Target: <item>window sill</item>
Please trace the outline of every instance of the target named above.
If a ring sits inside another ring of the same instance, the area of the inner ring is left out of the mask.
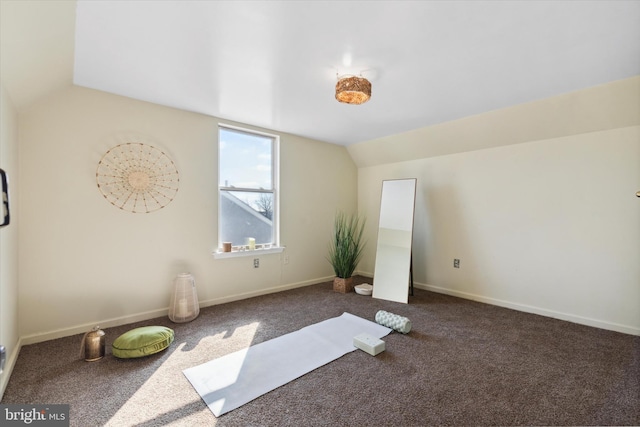
[[[227,252],[213,252],[214,259],[221,259],[241,257],[258,256],[268,254],[280,253],[284,251],[285,247],[273,247],[266,249],[260,249],[239,251]]]

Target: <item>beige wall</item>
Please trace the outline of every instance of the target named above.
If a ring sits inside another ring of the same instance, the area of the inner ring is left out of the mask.
[[[358,168],[358,210],[370,218],[366,237],[375,242],[382,179],[418,178],[414,238],[414,272],[417,285],[435,291],[613,330],[640,335],[640,263],[640,200],[634,194],[640,187],[640,86],[635,78],[536,103],[488,113],[486,130],[478,133],[474,123],[482,121],[483,115],[448,123],[450,139],[437,140],[436,145],[481,145],[493,134],[499,140],[512,129],[511,119],[527,124],[520,138],[511,145],[497,144],[493,147],[453,154],[429,156],[424,154],[431,142],[432,129],[423,129],[401,143],[416,146],[416,158],[421,153],[425,157]],[[543,113],[562,102],[590,105],[597,109],[589,113],[564,109],[555,112],[558,123],[552,123],[558,134],[573,128],[572,135],[534,139],[541,114],[546,124],[551,119]],[[372,275],[375,261],[375,245],[370,245],[358,270]],[[377,140],[369,145],[361,143],[359,149],[370,148],[373,152],[369,158],[380,158]],[[610,119],[599,121],[605,129],[592,132],[592,119],[601,115]],[[607,93],[618,93],[605,103],[597,103]],[[461,259],[461,269],[453,269],[453,258]],[[624,118],[617,121],[617,112]],[[393,146],[393,137],[386,142]]]
[[[325,259],[335,209],[355,211],[357,200],[357,170],[344,147],[281,134],[281,243],[287,247],[283,254],[260,255],[260,268],[253,269],[253,257],[214,259],[212,252],[217,246],[217,119],[74,86],[43,100],[20,117],[22,214],[20,228],[20,332],[27,343],[83,331],[96,324],[107,326],[166,314],[173,279],[177,273],[188,271],[195,275],[200,303],[207,305],[317,282],[331,277],[333,271]],[[166,208],[147,214],[134,214],[119,210],[104,199],[96,186],[95,175],[97,163],[108,149],[133,137],[162,149],[174,160],[180,173],[180,188],[175,199]],[[282,262],[285,255],[289,257],[289,263]]]
[[[404,161],[464,152],[603,130],[638,125],[640,120],[640,75],[632,78],[617,81],[554,97],[473,116],[349,146],[348,150],[358,167],[366,167]]]
[[[0,229],[0,344],[6,347],[8,358],[4,371],[0,376],[0,400],[6,387],[9,375],[16,360],[19,350],[18,305],[18,196],[18,119],[13,105],[3,86],[0,84],[0,166],[7,173],[10,186],[11,223],[7,226]]]

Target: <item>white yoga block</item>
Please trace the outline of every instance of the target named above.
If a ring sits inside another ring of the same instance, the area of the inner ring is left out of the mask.
[[[355,347],[360,349],[373,356],[377,355],[385,350],[385,342],[371,335],[366,333],[362,333],[354,337],[353,342]]]

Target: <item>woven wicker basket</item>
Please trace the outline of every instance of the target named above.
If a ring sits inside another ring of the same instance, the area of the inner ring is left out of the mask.
[[[353,292],[354,289],[353,284],[353,277],[343,278],[335,277],[333,283],[333,290],[337,292],[344,293]]]

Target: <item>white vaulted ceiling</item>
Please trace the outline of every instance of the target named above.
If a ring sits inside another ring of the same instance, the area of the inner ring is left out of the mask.
[[[43,79],[28,76],[31,81],[56,85],[63,81],[124,96],[343,145],[347,145],[544,98],[640,74],[640,1],[261,1],[79,1],[76,9],[68,6],[74,2],[32,2],[31,13],[24,12],[29,7],[3,4],[3,11],[23,15],[32,24],[18,23],[31,29],[32,34],[19,36],[21,29],[2,13],[3,80],[16,105],[26,104],[36,95],[19,69],[42,73]],[[373,83],[372,99],[361,106],[340,104],[333,98],[337,74],[361,74]],[[40,43],[40,58],[29,53],[35,43]],[[62,7],[57,16],[42,10]],[[73,24],[69,13],[75,13],[75,28],[67,28]]]

